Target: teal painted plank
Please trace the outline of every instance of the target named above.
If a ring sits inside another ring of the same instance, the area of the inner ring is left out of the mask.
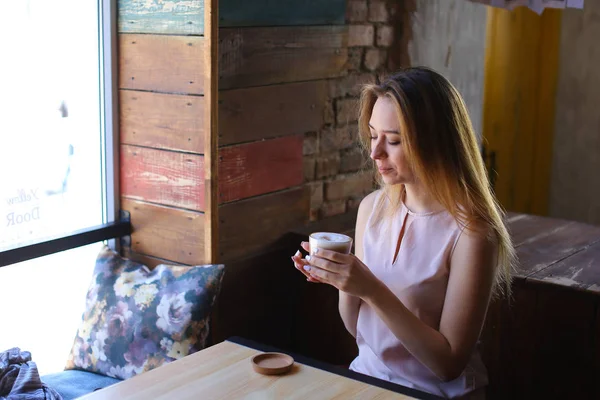
[[[203,35],[204,29],[204,0],[118,0],[118,7],[119,14],[118,19],[119,31],[129,33],[150,33],[167,34],[190,35]]]
[[[219,27],[266,26],[318,25],[341,25],[345,24],[346,0],[225,0],[219,0]]]

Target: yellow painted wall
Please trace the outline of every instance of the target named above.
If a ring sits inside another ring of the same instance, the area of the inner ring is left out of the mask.
[[[489,7],[485,62],[483,126],[484,145],[488,158],[488,166],[492,171],[496,195],[506,210],[544,215],[548,213],[548,204],[554,129],[554,114],[558,68],[561,11],[548,9],[540,16],[524,7],[511,11]]]

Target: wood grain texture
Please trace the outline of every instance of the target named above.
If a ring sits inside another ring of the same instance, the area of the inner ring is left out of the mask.
[[[510,217],[507,223],[519,260],[519,267],[515,275],[521,278],[541,279],[545,281],[544,274],[545,269],[563,260],[567,262],[571,256],[587,249],[591,245],[600,241],[600,227],[566,220],[522,214],[515,214]]]
[[[315,81],[222,91],[218,94],[220,98],[219,111],[219,142],[221,146],[246,142],[286,135],[301,134],[311,131],[317,131],[321,129],[324,123],[324,110],[327,97],[327,81]]]
[[[138,253],[170,260],[179,263],[191,265],[202,264],[206,262],[204,254],[204,214],[195,212],[141,202],[121,197],[121,208],[130,212],[133,230],[131,237],[131,250]]]
[[[184,266],[185,264],[178,263],[160,258],[146,255],[138,253],[132,251],[130,247],[122,247],[123,256],[127,258],[143,264],[147,266],[152,269],[161,264],[169,265],[173,265]]]
[[[541,232],[534,237],[517,248],[517,252],[521,266],[518,274],[527,276],[531,275],[579,251],[590,244],[600,241],[600,229],[593,226],[574,222],[570,222],[550,231]]]
[[[304,25],[341,25],[345,23],[346,0],[329,0],[325,2],[320,0],[255,0],[251,2],[244,0],[220,0],[220,12],[219,24],[223,27],[250,26],[281,26]]]
[[[204,0],[118,0],[118,26],[119,32],[194,35],[202,35],[204,32]]]
[[[206,149],[205,153],[204,190],[206,218],[205,222],[205,257],[212,263],[216,263],[218,258],[218,239],[219,235],[218,228],[218,205],[219,201],[218,194],[219,175],[218,160],[218,106],[219,102],[218,91],[219,68],[218,63],[218,16],[219,4],[218,0],[206,0],[206,8],[204,17],[206,32],[204,63],[207,67],[204,73],[205,97],[206,106],[203,114],[203,118]]]
[[[204,158],[199,155],[181,153],[126,145],[121,145],[121,195],[129,198],[199,211],[203,211],[205,203],[204,196]]]
[[[553,218],[541,217],[528,214],[513,214],[515,215],[507,220],[507,224],[514,246],[518,247],[525,243],[533,241],[542,236],[551,235],[553,231],[559,229],[572,222],[566,220]]]
[[[308,188],[301,187],[224,205],[220,206],[220,232],[219,247],[221,260],[233,260],[276,249],[278,245],[278,240],[282,239],[287,232],[293,231],[295,227],[304,224],[308,218],[310,203],[310,194]]]
[[[596,242],[590,245],[580,249],[574,254],[550,266],[539,272],[528,277],[528,280],[538,281],[578,290],[586,291],[600,296],[600,237],[596,235]]]
[[[550,211],[551,215],[600,225],[600,173],[600,156],[600,136],[597,131],[600,124],[600,114],[597,106],[600,101],[600,93],[596,88],[600,86],[600,74],[596,67],[600,62],[600,52],[597,51],[600,32],[600,1],[588,1],[583,10],[566,9],[562,13],[562,26],[560,36],[560,64],[557,93],[555,99],[557,112],[555,120],[554,150],[552,161],[552,179],[550,191]]]
[[[119,88],[133,89],[175,93],[202,94],[204,89],[204,81],[203,77],[205,66],[203,54],[205,50],[204,38],[200,37],[163,35],[127,34],[119,34]]]
[[[155,93],[126,90],[120,90],[120,137],[121,143],[149,147],[183,151],[202,154],[204,150],[204,129],[202,116],[206,105],[204,97]]]
[[[82,398],[88,400],[113,399],[182,399],[197,399],[200,392],[207,399],[324,399],[338,398],[349,399],[410,399],[411,397],[380,388],[358,381],[324,371],[296,362],[291,372],[280,376],[267,376],[252,372],[250,358],[263,352],[229,342],[223,342],[206,349],[127,380],[90,394]]]
[[[302,146],[303,136],[297,135],[223,148],[219,152],[219,199],[221,203],[242,199],[299,185],[303,182]]]
[[[344,75],[347,56],[347,26],[315,26],[313,27],[274,27],[252,28],[220,28],[219,55],[220,89],[226,89],[329,78]]]

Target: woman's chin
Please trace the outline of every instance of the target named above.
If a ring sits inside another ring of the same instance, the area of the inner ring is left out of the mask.
[[[383,175],[382,175],[381,179],[384,184],[390,186],[399,184],[404,183],[402,180],[395,176]]]

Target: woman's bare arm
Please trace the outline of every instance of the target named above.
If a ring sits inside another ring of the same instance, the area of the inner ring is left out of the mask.
[[[340,290],[339,295],[338,309],[345,326],[349,333],[356,338],[358,316],[361,299],[357,297],[348,294]],[[376,192],[373,192],[364,198],[361,202],[359,206],[357,217],[354,242],[355,254],[362,262],[363,258],[363,236],[368,218],[373,209]]]

